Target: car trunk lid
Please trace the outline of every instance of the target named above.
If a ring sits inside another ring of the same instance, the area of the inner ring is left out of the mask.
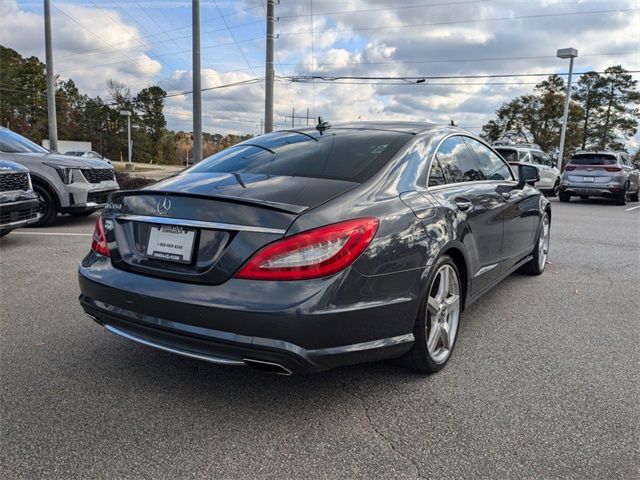
[[[120,192],[113,195],[104,212],[106,233],[110,248],[111,259],[115,267],[147,275],[198,283],[218,284],[225,281],[259,248],[284,236],[287,229],[300,214],[343,193],[357,185],[353,182],[312,178],[233,174],[193,174],[185,173],[162,181],[140,190]]]

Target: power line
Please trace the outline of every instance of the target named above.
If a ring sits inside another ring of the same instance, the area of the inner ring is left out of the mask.
[[[85,50],[62,56],[57,57],[57,60],[82,54],[87,53],[103,51],[118,45],[127,44],[133,41],[139,42],[138,44],[127,48],[137,48],[144,45],[141,40],[162,35],[165,33],[172,32],[189,28],[189,29],[193,26],[189,24],[183,26],[177,27],[159,32],[146,35],[136,36],[127,40],[110,44],[106,47],[99,47]],[[253,21],[237,25],[235,25],[231,28],[238,28],[253,25],[262,22],[260,21]],[[223,16],[226,18],[243,13],[249,10],[255,9],[257,7],[254,7],[246,9]],[[203,32],[204,33],[214,33],[225,30],[227,28],[220,28]],[[191,34],[173,38],[178,39],[191,38]],[[214,17],[203,21],[201,23],[209,22],[217,19],[221,17]]]
[[[514,78],[521,77],[562,76],[567,76],[569,73],[561,72],[554,72],[550,73],[531,73],[509,74],[480,74],[458,75],[432,76],[427,75],[417,76],[388,77],[380,76],[340,76],[318,75],[301,75],[285,77],[293,82],[305,82],[315,80],[321,80],[329,82],[337,80],[378,80],[382,81],[387,80],[402,80],[409,81],[439,79],[467,79],[490,78]],[[592,73],[605,74],[605,71],[598,71],[596,72],[584,72],[574,73],[574,75],[583,75],[587,73]],[[626,70],[625,73],[640,73],[640,70]]]
[[[482,61],[524,60],[539,59],[556,58],[556,55],[541,55],[537,56],[525,56],[503,57],[481,58],[452,59],[450,60],[399,60],[379,62],[357,62],[349,65],[351,66],[366,65],[408,64],[448,63],[456,63]],[[581,57],[590,56],[613,56],[638,55],[638,52],[617,52],[613,53],[602,53],[580,54]],[[314,66],[344,66],[344,63],[319,63]],[[311,63],[284,63],[283,65],[291,66],[306,65],[311,65]]]
[[[238,49],[244,60],[251,71],[252,74],[255,75],[255,73],[244,52],[240,46],[232,30],[229,26],[226,20],[222,15],[222,12],[216,0],[214,0],[214,4],[216,7],[225,25],[231,36],[233,41]]]
[[[439,3],[433,3],[410,5],[390,6],[379,8],[364,9],[321,12],[306,14],[286,15],[278,17],[281,19],[296,18],[312,16],[332,16],[381,11],[395,10],[433,7],[446,6],[451,6],[467,4],[484,3],[491,1],[500,1],[498,0],[466,0],[468,1]]]
[[[457,21],[441,22],[401,25],[392,25],[373,27],[369,27],[342,29],[330,29],[318,31],[314,33],[339,33],[359,31],[364,31],[390,29],[414,28],[430,26],[461,24],[509,20],[541,18],[566,16],[626,12],[640,10],[636,8],[620,9],[574,12],[570,12],[547,14],[530,15],[492,18],[463,20]],[[313,32],[307,31],[301,31],[299,32],[285,32],[278,34],[282,36],[306,35]]]
[[[201,50],[208,50],[213,48],[217,48],[222,46],[226,46],[233,45],[235,42],[226,42],[224,43],[215,44],[211,45],[207,45],[201,48]],[[105,66],[114,65],[128,62],[125,60],[120,61],[98,64],[92,64],[93,67],[100,66]],[[152,58],[159,58],[167,56],[171,56],[181,52],[174,51],[156,55]],[[75,71],[79,70],[83,70],[87,67],[78,67],[70,69],[61,70],[57,73],[66,73]],[[239,40],[238,43],[245,43],[252,42],[263,39],[263,37],[256,37],[244,40]],[[77,66],[77,61],[73,63]],[[238,70],[243,70],[241,69],[235,69]]]

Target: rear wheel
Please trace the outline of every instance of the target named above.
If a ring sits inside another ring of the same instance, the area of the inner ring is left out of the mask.
[[[414,329],[415,342],[412,350],[407,353],[404,358],[409,367],[424,373],[434,373],[442,369],[449,359],[454,348],[457,335],[462,303],[460,277],[456,265],[448,255],[443,255],[436,263],[433,268],[426,296],[422,303]]]
[[[633,194],[630,194],[629,197],[629,201],[634,202],[640,201],[639,200],[640,189]]]
[[[625,189],[625,190],[615,195],[615,199],[616,205],[622,205],[622,206],[626,205],[627,201],[627,189]]]
[[[545,212],[541,220],[536,245],[532,253],[533,258],[519,269],[523,273],[534,275],[538,275],[542,274],[545,268],[550,244],[550,219],[548,213]]]
[[[560,182],[558,178],[555,183],[552,189],[548,192],[548,196],[550,197],[554,197],[558,195],[559,191],[559,184]]]
[[[39,184],[34,184],[33,189],[38,196],[39,204],[39,213],[41,214],[41,218],[36,222],[30,225],[34,227],[42,227],[50,225],[56,217],[58,212],[57,204],[55,199],[48,189]]]
[[[569,202],[571,197],[571,195],[567,193],[563,192],[560,192],[559,195],[559,200],[562,202]]]

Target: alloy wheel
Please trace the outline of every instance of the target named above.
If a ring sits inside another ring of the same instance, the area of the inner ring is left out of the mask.
[[[451,265],[446,264],[441,266],[434,276],[428,295],[427,308],[427,330],[426,335],[428,352],[435,363],[444,363],[450,355],[454,344],[458,328],[460,309],[460,284],[457,272]]]
[[[549,248],[550,238],[550,223],[548,215],[544,215],[542,222],[542,229],[539,240],[538,245],[538,257],[539,267],[541,270],[544,269],[547,260]]]

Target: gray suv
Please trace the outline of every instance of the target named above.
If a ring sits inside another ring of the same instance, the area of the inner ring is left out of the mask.
[[[110,194],[119,189],[113,167],[101,160],[69,156],[53,153],[4,127],[0,127],[0,159],[18,163],[29,169],[34,190],[39,197],[41,217],[33,226],[45,226],[50,224],[59,213],[81,216],[89,215],[106,204]]]
[[[640,172],[632,163],[628,155],[624,152],[606,151],[578,151],[566,166],[562,175],[559,196],[560,201],[565,202],[570,201],[571,196],[578,196],[584,199],[591,197],[602,197],[614,199],[618,205],[625,205],[628,199],[633,202],[638,201],[640,188]]]

